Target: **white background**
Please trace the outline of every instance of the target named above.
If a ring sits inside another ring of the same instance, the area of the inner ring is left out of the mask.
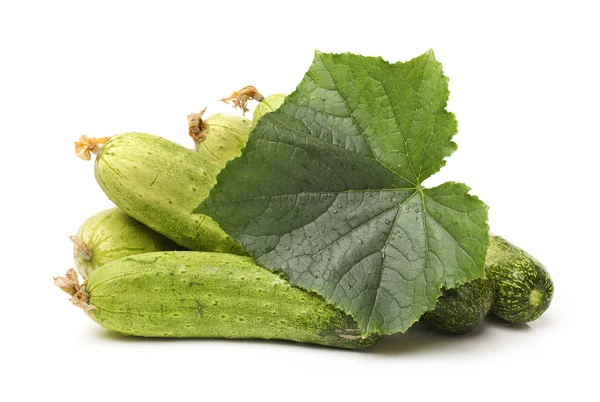
[[[596,2],[472,2],[382,1],[341,2],[311,1],[266,3],[250,0],[241,3],[227,2],[120,2],[7,1],[0,4],[0,234],[2,238],[1,343],[1,401],[42,400],[120,401],[247,400],[548,400],[551,396],[591,401],[597,379],[599,290],[598,179],[600,85],[598,13],[591,6]],[[208,106],[208,113],[236,112],[217,100],[236,89],[252,83],[265,94],[292,91],[312,62],[313,50],[381,56],[391,61],[408,60],[432,47],[450,79],[451,98],[448,107],[459,120],[458,149],[444,169],[426,184],[432,186],[447,180],[465,181],[490,207],[490,228],[542,260],[554,278],[556,294],[546,315],[529,325],[506,325],[490,319],[466,337],[439,336],[418,328],[386,339],[369,351],[352,352],[281,342],[206,340],[146,340],[120,337],[103,330],[67,301],[68,296],[52,285],[52,278],[72,266],[70,236],[88,216],[112,206],[93,179],[93,164],[75,158],[72,145],[79,135],[108,136],[127,131],[150,132],[192,147],[186,132],[186,115]]]

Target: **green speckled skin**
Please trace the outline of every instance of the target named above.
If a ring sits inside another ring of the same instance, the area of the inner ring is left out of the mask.
[[[196,150],[201,156],[218,164],[224,169],[227,162],[241,155],[241,151],[247,141],[249,133],[252,127],[251,121],[241,117],[222,114],[217,114],[211,116],[204,120],[206,128],[203,132],[206,138],[204,141],[196,141],[195,146]]]
[[[548,272],[543,265],[524,251],[498,236],[491,235],[486,260],[486,269],[488,277],[495,282],[495,298],[491,309],[492,313],[509,322],[529,322],[537,319],[548,309],[553,296],[553,284]]]
[[[89,303],[97,308],[87,313],[99,324],[107,328],[126,334],[148,337],[201,338],[250,338],[279,339],[344,348],[363,348],[375,343],[379,337],[362,338],[358,327],[352,318],[328,304],[319,296],[294,287],[278,275],[255,264],[251,258],[227,254],[185,251],[174,251],[134,255],[109,263],[92,273],[84,290],[89,294]]]
[[[483,320],[490,310],[494,297],[494,289],[492,281],[486,278],[479,278],[453,289],[445,289],[437,302],[434,310],[426,312],[423,316],[422,320],[429,323],[438,329],[443,332],[454,334],[464,334],[476,327],[481,320]]]
[[[192,250],[246,254],[242,246],[236,243],[208,216],[191,213],[206,196],[216,182],[216,176],[221,169],[220,165],[203,158],[194,151],[157,136],[139,133],[126,133],[114,137],[104,144],[100,155],[96,158],[95,167],[96,180],[105,193],[122,211],[182,246]]]
[[[74,256],[76,268],[82,277],[86,278],[99,267],[111,261],[130,255],[156,251],[180,250],[182,247],[132,218],[117,208],[111,208],[95,215],[86,220],[80,227],[76,235],[78,239],[87,245],[92,255],[91,260],[86,260],[78,249],[74,247]]]
[[[269,96],[265,98],[257,105],[253,114],[253,119],[252,124],[253,128],[264,114],[269,113],[279,108],[286,98],[287,94],[283,93],[278,93]]]

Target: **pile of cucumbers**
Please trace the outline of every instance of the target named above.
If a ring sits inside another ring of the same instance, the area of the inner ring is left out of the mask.
[[[86,159],[95,153],[95,178],[106,195],[117,207],[101,212],[85,221],[72,239],[76,269],[84,282],[80,284],[77,272],[71,268],[66,276],[55,278],[55,284],[71,295],[71,301],[101,326],[125,334],[148,337],[245,338],[281,339],[344,348],[363,348],[373,345],[381,336],[375,335],[364,338],[353,318],[329,304],[319,295],[292,286],[280,275],[257,265],[242,246],[229,237],[209,216],[191,213],[216,183],[216,176],[228,161],[240,155],[253,126],[262,115],[276,109],[285,99],[284,93],[263,98],[255,110],[252,121],[242,117],[219,114],[204,119],[203,112],[189,116],[190,135],[195,141],[195,151],[160,137],[141,133],[126,133],[107,138],[82,138],[76,144],[78,155]],[[509,322],[528,322],[537,319],[549,306],[553,293],[552,282],[544,266],[525,252],[498,236],[490,235],[490,244],[486,259],[486,276],[453,289],[445,289],[433,309],[420,318],[443,332],[461,334],[473,329],[490,312]]]

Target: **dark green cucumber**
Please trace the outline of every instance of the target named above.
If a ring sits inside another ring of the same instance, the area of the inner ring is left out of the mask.
[[[430,324],[443,332],[455,334],[463,334],[475,328],[481,320],[483,320],[490,310],[494,297],[494,290],[492,281],[486,278],[480,278],[464,284],[452,289],[445,289],[436,304],[435,309],[427,312],[422,316],[421,320]]]
[[[123,211],[140,222],[184,247],[193,250],[245,254],[243,247],[235,242],[208,216],[191,213],[206,196],[216,182],[216,177],[222,166],[215,162],[207,160],[194,151],[160,137],[141,133],[125,133],[111,138],[103,144],[95,163],[95,175],[98,183],[108,197]]]
[[[149,337],[200,338],[249,338],[278,339],[312,343],[342,348],[361,348],[373,345],[379,337],[375,336],[363,339],[355,321],[317,295],[292,286],[278,275],[255,264],[251,258],[221,253],[177,251],[173,252],[156,252],[129,256],[109,263],[92,273],[82,291],[75,299],[87,302],[84,307],[95,321],[104,327],[126,334]]]
[[[486,257],[486,266],[487,276],[494,282],[495,292],[495,297],[490,311],[497,316],[509,322],[528,322],[536,320],[548,309],[553,296],[553,283],[548,272],[542,264],[527,253],[499,236],[491,235],[489,248]]]

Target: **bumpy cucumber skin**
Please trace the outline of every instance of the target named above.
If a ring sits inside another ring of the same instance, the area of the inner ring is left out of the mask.
[[[256,106],[253,116],[252,127],[256,126],[258,121],[264,114],[269,113],[279,108],[283,103],[287,95],[288,94],[282,93],[278,93],[269,96],[265,98]]]
[[[192,250],[223,252],[237,254],[245,254],[243,247],[235,242],[208,216],[192,213],[199,203],[206,198],[210,190],[216,182],[216,177],[221,168],[218,164],[204,159],[194,151],[157,136],[139,133],[125,133],[115,136],[105,143],[95,163],[95,174],[97,182],[111,201],[127,214],[182,246]]]
[[[548,272],[542,264],[527,253],[499,236],[492,236],[490,238],[490,243],[486,257],[486,269],[488,277],[494,282],[495,290],[495,296],[491,311],[495,315],[507,321],[521,323],[533,321],[540,317],[550,305],[554,292],[553,283]]]
[[[436,304],[435,309],[427,312],[423,315],[422,320],[430,324],[442,332],[453,334],[463,334],[468,332],[477,326],[481,320],[483,320],[490,310],[494,297],[494,291],[493,282],[486,278],[480,278],[451,289],[445,289]]]
[[[86,260],[80,251],[74,247],[74,256],[76,268],[82,277],[86,278],[99,267],[111,261],[130,255],[158,251],[179,250],[184,249],[172,241],[132,218],[117,208],[112,208],[101,212],[89,218],[79,227],[76,236],[79,240],[86,244],[91,252],[91,260]]]
[[[241,117],[222,114],[217,114],[211,116],[204,120],[206,129],[203,132],[205,139],[194,142],[196,150],[201,156],[218,164],[224,169],[227,162],[241,155],[241,151],[245,145],[252,127],[251,121]]]
[[[375,336],[364,339],[360,336],[360,331],[353,319],[325,302],[323,298],[292,286],[278,275],[257,265],[248,257],[217,253],[181,251],[177,252],[158,252],[129,256],[103,266],[89,277],[85,290],[89,296],[88,303],[96,307],[87,314],[104,327],[126,334],[149,337],[198,338],[249,338],[278,339],[317,344],[342,348],[362,348],[373,345],[379,338]]]

